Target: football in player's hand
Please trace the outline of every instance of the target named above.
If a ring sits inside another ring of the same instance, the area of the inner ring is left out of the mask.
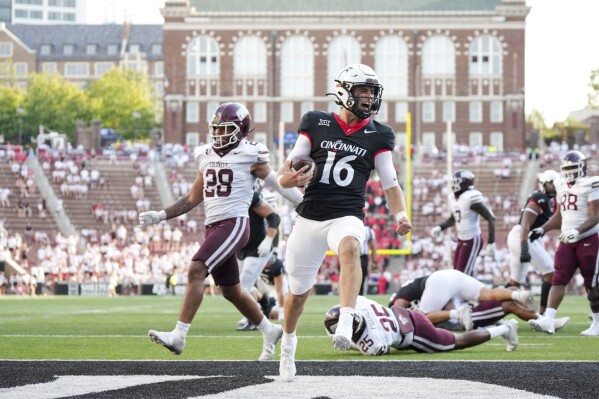
[[[297,158],[291,159],[291,167],[294,171],[298,171],[307,165],[308,166],[310,166],[302,173],[309,173],[314,171],[315,167],[315,161],[311,158],[306,156],[302,156]]]
[[[291,159],[291,166],[292,170],[296,171],[300,170],[306,166],[309,167],[302,173],[304,174],[313,172],[313,176],[310,183],[315,179],[316,173],[315,169],[316,165],[315,161],[311,158],[307,156],[303,156]]]

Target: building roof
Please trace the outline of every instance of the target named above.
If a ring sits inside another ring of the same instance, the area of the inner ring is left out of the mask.
[[[68,25],[33,25],[19,24],[17,25],[9,25],[5,27],[30,48],[36,51],[38,60],[45,61],[92,60],[119,60],[123,34],[123,25],[110,24],[104,25],[86,25],[82,24]],[[148,60],[162,60],[163,54],[153,54],[151,50],[153,44],[163,44],[163,30],[162,25],[131,25],[128,44],[140,44],[140,51],[146,53]],[[65,55],[62,48],[66,45],[73,45],[73,55]],[[93,44],[97,46],[96,53],[92,55],[87,55],[86,47]],[[107,49],[109,45],[118,45],[117,54],[109,55]],[[51,54],[42,54],[41,48],[45,45],[51,45]]]
[[[589,119],[599,117],[599,109],[586,108],[584,109],[578,110],[570,112],[568,118],[572,118],[578,121],[578,122],[587,123]]]
[[[210,12],[232,12],[236,13],[245,12],[319,12],[342,11],[361,12],[378,11],[415,12],[454,11],[493,11],[503,0],[373,0],[297,0],[293,1],[285,0],[263,0],[259,1],[233,0],[216,1],[212,0],[189,0],[190,5],[195,8],[197,13]],[[512,4],[519,1],[511,0]]]

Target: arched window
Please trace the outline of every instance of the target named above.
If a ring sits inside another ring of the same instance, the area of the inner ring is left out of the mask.
[[[208,76],[218,76],[220,72],[220,56],[218,43],[212,38],[208,36],[198,36],[189,42],[187,50],[187,77]]]
[[[354,37],[346,35],[333,38],[328,46],[328,75],[329,79],[328,86],[328,92],[332,91],[334,87],[334,80],[342,69],[349,64],[356,64],[361,62],[361,51],[359,42]]]
[[[286,39],[281,48],[281,97],[314,97],[314,51],[312,42],[306,36],[295,35]]]
[[[422,51],[422,73],[424,77],[432,75],[455,75],[455,47],[453,42],[446,36],[441,35],[437,35],[429,38],[424,44]]]
[[[469,56],[469,73],[471,76],[490,75],[502,75],[502,52],[501,45],[498,39],[489,35],[485,35],[474,38],[470,45]]]
[[[266,77],[267,73],[267,69],[266,46],[263,40],[257,36],[254,35],[250,36],[244,36],[237,41],[234,48],[234,78],[251,77]]]
[[[406,42],[398,36],[383,36],[377,43],[375,49],[375,64],[374,69],[384,87],[383,98],[388,97],[404,97],[408,95],[408,50]]]

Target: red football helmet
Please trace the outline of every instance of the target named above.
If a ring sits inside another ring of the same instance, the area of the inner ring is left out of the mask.
[[[250,131],[251,118],[249,112],[246,107],[238,103],[222,103],[215,111],[209,123],[210,135],[213,141],[213,149],[218,150],[227,149],[236,147],[242,139],[246,137]]]
[[[340,313],[340,306],[336,305],[328,310],[325,316],[324,322],[326,331],[329,336],[334,335],[339,321]],[[353,331],[352,340],[357,341],[360,337],[364,331],[365,325],[363,318],[358,314],[354,312],[353,327]]]
[[[568,151],[562,159],[560,166],[561,175],[565,179],[567,183],[574,183],[578,178],[586,176],[587,172],[587,165],[586,156],[582,152],[573,150],[575,151]]]
[[[454,172],[452,178],[452,190],[456,196],[460,195],[460,194],[469,189],[473,188],[474,184],[474,175],[471,171],[467,170],[459,170]]]

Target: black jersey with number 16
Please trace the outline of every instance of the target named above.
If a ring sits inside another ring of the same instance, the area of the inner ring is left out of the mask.
[[[369,118],[351,126],[343,122],[336,114],[317,111],[310,111],[304,115],[298,129],[299,134],[305,135],[311,141],[311,150],[310,157],[316,161],[316,179],[306,188],[303,201],[297,208],[298,214],[308,219],[321,221],[346,216],[354,216],[364,219],[365,193],[366,184],[374,167],[374,158],[380,153],[393,150],[395,142],[395,134],[390,127]]]

